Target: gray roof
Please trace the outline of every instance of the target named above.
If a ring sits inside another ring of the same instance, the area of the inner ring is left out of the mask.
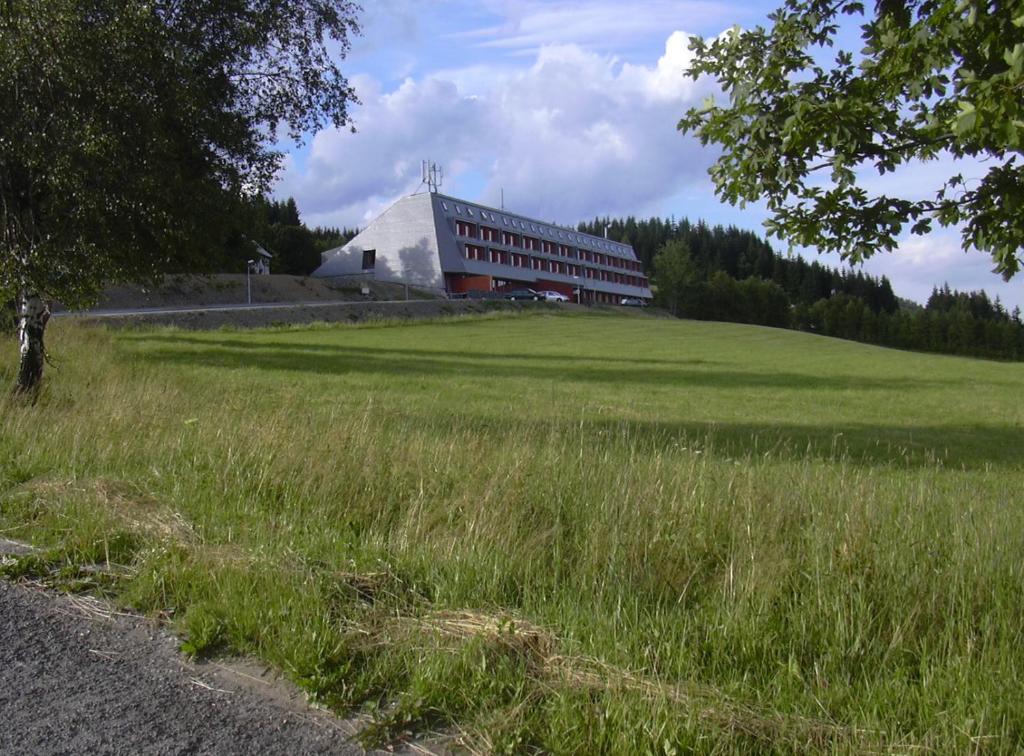
[[[555,224],[479,204],[440,194],[435,194],[436,201],[440,202],[442,210],[450,217],[461,217],[473,222],[485,221],[497,224],[503,229],[512,229],[537,235],[539,238],[572,245],[622,258],[633,260],[637,259],[631,246]]]

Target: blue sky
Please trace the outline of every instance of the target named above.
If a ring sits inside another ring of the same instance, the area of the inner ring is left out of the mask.
[[[712,81],[693,82],[681,75],[689,59],[687,35],[714,36],[735,24],[747,27],[763,22],[778,2],[723,0],[672,2],[668,0],[475,0],[364,0],[363,36],[355,40],[344,67],[362,102],[352,110],[356,131],[324,130],[301,146],[283,145],[288,154],[275,194],[294,197],[307,224],[363,226],[398,198],[418,190],[421,160],[431,158],[447,170],[443,192],[497,206],[502,190],[509,210],[568,225],[600,215],[673,216],[735,225],[763,233],[764,207],[735,208],[718,202],[706,173],[716,151],[676,132],[676,122],[687,108],[717,91]],[[923,302],[934,283],[986,291],[1024,309],[1024,279],[1006,284],[993,274],[985,255],[961,252],[956,230],[903,240],[897,253],[872,257],[864,270],[889,276],[898,294]],[[948,165],[932,164],[910,168],[892,178],[910,195],[932,195]]]

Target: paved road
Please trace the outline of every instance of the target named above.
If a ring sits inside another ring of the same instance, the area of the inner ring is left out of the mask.
[[[352,724],[310,709],[293,690],[260,675],[260,669],[189,663],[177,650],[176,640],[141,618],[109,614],[102,605],[0,581],[0,753],[30,756],[52,754],[357,754],[363,751],[351,743]]]

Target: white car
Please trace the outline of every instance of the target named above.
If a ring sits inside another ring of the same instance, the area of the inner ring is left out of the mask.
[[[537,293],[542,297],[544,301],[553,302],[569,302],[569,297],[559,292],[547,290],[549,291],[541,291]]]

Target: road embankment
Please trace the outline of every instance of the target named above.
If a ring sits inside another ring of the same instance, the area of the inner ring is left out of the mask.
[[[0,729],[0,753],[25,754],[91,753],[96,754],[222,754],[293,753],[350,756],[365,753],[353,740],[356,724],[310,708],[298,691],[267,672],[241,671],[240,665],[190,662],[177,651],[179,641],[146,619],[119,612],[94,599],[54,594],[0,580],[0,711],[5,725]]]
[[[193,330],[213,330],[225,327],[253,328],[320,323],[357,323],[387,320],[421,320],[463,314],[477,314],[495,311],[517,311],[527,309],[556,309],[577,306],[529,302],[509,302],[498,300],[422,300],[417,301],[377,302],[379,301],[326,303],[220,308],[216,307],[169,311],[91,314],[87,312],[70,316],[80,322],[117,328],[171,326]]]

